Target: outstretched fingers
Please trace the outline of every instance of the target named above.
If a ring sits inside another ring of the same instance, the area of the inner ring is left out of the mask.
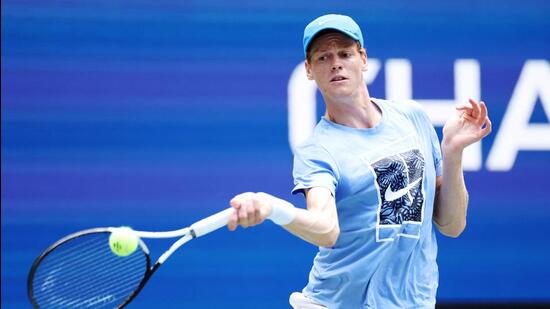
[[[483,138],[489,134],[492,130],[492,123],[488,116],[486,116],[483,122],[482,127],[481,134],[481,138]],[[483,126],[484,124],[484,128]]]
[[[475,120],[477,125],[483,130],[481,132],[482,138],[486,136],[490,133],[492,128],[492,124],[488,115],[488,109],[485,103],[486,102],[480,101],[479,108],[480,106],[480,112],[479,117]]]
[[[481,111],[481,106],[482,101],[478,102],[475,100],[471,98],[468,100],[472,107],[472,111],[471,116],[477,119],[479,119]],[[483,119],[485,118],[480,118]]]
[[[486,105],[484,101],[477,102],[476,100],[470,98],[468,103],[457,106],[456,109],[460,116],[462,118],[469,121],[474,123],[480,127],[485,123],[488,116],[488,110]]]

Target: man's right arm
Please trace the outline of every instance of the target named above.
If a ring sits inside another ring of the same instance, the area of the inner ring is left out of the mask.
[[[228,226],[230,230],[235,230],[238,225],[245,227],[257,225],[261,223],[271,215],[275,206],[292,212],[294,218],[287,224],[281,226],[289,232],[315,245],[322,247],[329,247],[334,246],[340,234],[335,200],[331,193],[327,188],[321,187],[315,187],[305,190],[307,202],[307,209],[296,208],[286,201],[265,193],[245,193],[238,195],[229,202],[236,210],[235,214],[231,217]]]
[[[331,193],[328,189],[321,187],[314,187],[305,191],[307,202],[307,210],[303,209],[296,209],[296,216],[291,223],[283,226],[287,230],[293,234],[311,243],[321,247],[332,247],[336,242],[340,234],[335,200]]]

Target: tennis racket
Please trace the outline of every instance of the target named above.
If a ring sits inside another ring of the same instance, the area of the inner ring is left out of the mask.
[[[28,278],[28,295],[31,302],[36,308],[122,308],[132,301],[143,288],[153,274],[176,250],[191,239],[205,235],[226,225],[235,209],[229,208],[197,222],[188,227],[173,231],[157,232],[134,231],[139,238],[137,249],[128,256],[120,256],[113,253],[109,245],[109,237],[117,228],[113,227],[95,228],[81,231],[67,236],[54,243],[39,256],[32,265]],[[148,248],[143,241],[144,238],[173,238],[180,237],[158,259],[152,266]]]

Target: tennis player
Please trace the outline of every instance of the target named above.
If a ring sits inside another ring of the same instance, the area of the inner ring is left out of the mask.
[[[289,297],[292,308],[435,308],[438,283],[437,246],[434,225],[443,235],[458,237],[465,228],[468,197],[462,170],[462,154],[465,147],[480,140],[491,132],[491,124],[485,104],[472,99],[456,107],[456,113],[444,126],[441,146],[430,120],[420,106],[413,101],[391,101],[371,98],[362,74],[367,70],[367,56],[360,27],[350,17],[339,15],[325,15],[314,20],[305,27],[303,44],[307,77],[316,82],[324,98],[326,111],[308,141],[295,150],[293,177],[295,182],[293,193],[302,192],[307,199],[307,209],[296,208],[288,202],[265,193],[244,193],[236,196],[229,202],[236,210],[229,223],[229,229],[253,226],[270,219],[295,235],[320,247],[314,260],[307,284],[301,293],[295,292]]]

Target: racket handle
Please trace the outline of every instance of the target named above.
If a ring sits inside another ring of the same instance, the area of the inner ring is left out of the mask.
[[[199,237],[209,233],[222,227],[226,226],[228,222],[230,217],[235,211],[232,207],[225,210],[217,213],[199,221],[195,223],[190,226],[191,234],[195,237]]]

